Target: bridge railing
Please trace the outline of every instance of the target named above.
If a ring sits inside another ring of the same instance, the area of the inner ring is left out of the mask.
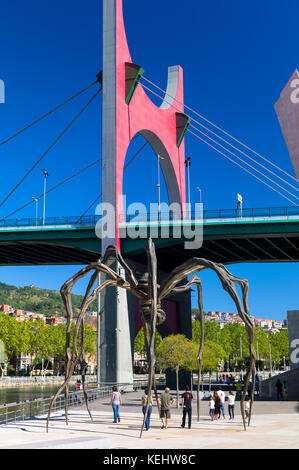
[[[92,215],[88,215],[83,217],[81,216],[50,217],[46,217],[44,221],[43,218],[32,218],[10,219],[6,219],[0,220],[0,228],[7,228],[11,227],[15,228],[30,227],[65,226],[63,225],[70,226],[78,225],[81,226],[87,225],[94,226],[100,218],[100,216]]]
[[[0,405],[0,425],[6,424],[23,420],[38,416],[47,414],[52,397],[53,396],[47,396],[30,400]],[[88,402],[94,401],[104,397],[110,397],[112,392],[112,386],[116,384],[122,393],[127,392],[141,390],[147,386],[147,380],[134,380],[134,383],[110,383],[100,387],[89,388],[87,391]],[[68,407],[84,405],[85,403],[84,395],[82,390],[69,392],[68,401]],[[65,393],[59,395],[53,407],[53,412],[65,409]],[[156,383],[160,383],[158,379]],[[162,379],[161,384],[164,383]]]
[[[187,219],[196,220],[203,218],[203,220],[224,219],[262,218],[277,217],[284,217],[299,216],[299,206],[291,206],[287,207],[276,207],[254,208],[243,208],[242,211],[239,209],[226,209],[204,210],[201,212],[191,211],[190,217],[187,214]],[[128,214],[126,217],[126,222],[129,223],[137,220],[141,222],[157,222],[159,219],[162,223],[169,221],[175,221],[175,218],[171,212],[162,212],[159,214],[138,214],[138,216]]]
[[[225,209],[203,210],[203,213],[192,211],[189,218],[192,220],[200,219],[202,215],[204,220],[221,219],[265,218],[274,217],[284,217],[299,216],[299,206],[290,206],[286,207],[245,208],[241,209]],[[95,226],[100,219],[100,215],[88,215],[84,216],[47,217],[46,219],[38,218],[4,219],[0,220],[0,228],[15,228],[59,226]],[[164,212],[153,214],[147,213],[137,214],[127,214],[120,218],[126,223],[135,222],[137,221],[146,223],[162,221],[161,222],[175,221],[175,218],[171,212]]]

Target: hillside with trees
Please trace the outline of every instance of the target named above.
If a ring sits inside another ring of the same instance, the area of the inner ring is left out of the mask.
[[[63,303],[59,292],[54,290],[42,289],[31,286],[17,287],[5,284],[0,282],[0,305],[5,304],[12,306],[15,309],[19,309],[36,313],[44,314],[46,316],[51,316],[64,315],[65,311]],[[83,296],[72,294],[72,300],[75,316],[79,313]],[[91,305],[91,310],[96,309],[96,305]]]

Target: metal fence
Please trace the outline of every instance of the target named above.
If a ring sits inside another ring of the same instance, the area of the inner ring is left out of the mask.
[[[0,425],[4,425],[10,423],[46,414],[48,413],[49,408],[52,396],[1,405],[0,406]],[[132,383],[106,383],[104,386],[91,388],[87,390],[88,403],[110,395],[111,395],[112,386],[117,385],[119,390],[124,393],[139,390],[147,386],[147,380],[137,380]],[[79,406],[85,403],[83,390],[79,390],[74,392],[70,392],[68,398],[68,407]],[[63,392],[57,399],[53,407],[53,412],[61,410],[65,408],[65,395]]]
[[[286,217],[299,216],[299,206],[289,206],[287,207],[244,208],[240,209],[227,209],[203,210],[204,213],[192,211],[190,215],[191,220],[202,218],[205,220],[216,219],[222,219],[239,218],[237,219],[250,218],[279,217]],[[0,228],[6,228],[56,226],[95,226],[97,222],[102,218],[98,215],[88,215],[84,216],[76,216],[48,217],[44,220],[40,218],[0,219]],[[142,222],[173,221],[176,219],[171,212],[162,212],[155,214],[149,212],[142,214],[141,212],[136,219],[136,214],[126,214],[121,217],[128,223],[132,220]]]

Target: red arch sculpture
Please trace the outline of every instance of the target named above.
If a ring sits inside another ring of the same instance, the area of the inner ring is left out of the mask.
[[[102,169],[102,201],[112,203],[116,209],[115,226],[115,236],[102,240],[102,253],[108,245],[115,244],[120,250],[119,229],[119,216],[122,212],[123,168],[127,150],[131,140],[136,133],[141,133],[149,142],[155,153],[165,157],[161,162],[161,167],[166,183],[170,203],[177,202],[183,210],[185,201],[185,167],[184,131],[189,122],[183,111],[183,105],[175,102],[176,110],[171,105],[173,100],[167,95],[160,107],[155,106],[138,82],[143,72],[142,68],[132,63],[126,37],[123,16],[123,5],[122,0],[103,0],[103,91],[102,156],[103,160]],[[167,93],[183,103],[183,71],[180,66],[168,67],[168,78]]]

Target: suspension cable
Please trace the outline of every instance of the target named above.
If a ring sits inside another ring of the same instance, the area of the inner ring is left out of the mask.
[[[187,130],[188,132],[212,148],[217,152],[229,160],[234,163],[248,173],[261,182],[286,199],[293,204],[297,206],[299,204],[297,204],[271,186],[270,185],[259,178],[251,172],[238,163],[233,160],[215,147],[209,143],[207,142],[192,131],[188,129]]]
[[[263,176],[274,184],[281,188],[281,189],[285,191],[293,197],[299,200],[299,197],[296,196],[286,189],[279,184],[274,181],[266,175],[251,165],[234,153],[207,135],[196,127],[190,124],[190,128],[191,127],[217,145],[228,152],[242,162],[251,168],[255,171]]]
[[[175,106],[164,98],[163,98],[159,95],[149,88],[142,84],[142,87],[146,89],[158,97],[163,101],[167,103],[175,109],[181,112],[181,110]],[[287,190],[288,189],[283,188],[283,190],[287,192],[297,199],[299,199],[298,198]],[[262,180],[258,178],[257,179],[265,184],[270,188],[274,190],[271,186],[267,184]],[[240,157],[236,157],[238,158],[244,162],[244,163],[253,168],[251,165],[245,162]],[[269,178],[258,170],[254,168],[254,170],[260,173],[264,176],[269,179]],[[187,115],[187,117],[188,117],[195,122],[198,122],[191,117],[192,116]],[[231,153],[232,153],[229,149],[224,149],[226,150]],[[274,183],[282,188],[279,184],[274,182]],[[204,134],[207,137],[211,140],[214,140],[209,137]],[[241,165],[237,165],[241,168],[244,169]],[[205,143],[207,142],[202,139],[201,140]],[[230,159],[232,162],[237,163],[233,161],[235,160]],[[220,144],[216,142],[217,145],[221,146]],[[296,205],[297,204],[292,201],[291,202]],[[281,195],[282,195],[280,192],[276,191],[277,192]],[[197,128],[194,128],[200,132]],[[207,130],[211,132],[213,132],[208,129]],[[217,136],[218,137],[222,140],[221,137]],[[247,172],[251,174],[250,172],[246,170]],[[190,133],[195,134],[190,131]],[[285,181],[288,185],[289,183]],[[227,142],[230,146],[229,142]],[[210,147],[214,148],[213,146]],[[277,178],[281,179],[280,177]],[[284,196],[283,196],[283,197],[287,198]],[[270,180],[273,182],[271,179]]]
[[[0,208],[8,199],[24,181],[28,176],[40,162],[55,145],[62,137],[72,125],[79,117],[100,92],[102,89],[102,87],[97,90],[97,91],[88,102],[71,121],[66,127],[59,135],[42,155],[34,164],[30,169],[14,187],[10,192],[4,199],[0,204]]]
[[[153,86],[161,91],[180,104],[206,122],[232,139],[236,142],[243,146],[245,148],[253,153],[277,169],[285,174],[298,183],[298,181],[295,177],[284,170],[272,162],[255,151],[248,146],[243,143],[218,126],[200,114],[190,107],[178,100],[177,98],[170,95],[164,90],[146,78],[146,77],[142,76],[141,78],[149,83]]]
[[[41,116],[31,123],[0,143],[0,146],[2,146],[11,140],[30,128],[63,106],[74,99],[78,96],[83,93],[89,89],[97,83],[98,83],[98,79],[83,89],[65,101],[49,111],[45,114]]]
[[[81,220],[88,212],[98,200],[102,197],[102,192],[92,203],[86,210],[79,218],[76,222],[76,224],[80,222]]]
[[[294,186],[260,163],[236,147],[232,144],[215,133],[210,129],[205,126],[198,121],[193,118],[189,115],[187,115],[192,121],[196,123],[215,136],[242,154],[249,159],[254,162],[279,179],[294,189],[299,192],[299,189]],[[169,104],[177,110],[181,112],[181,110],[170,103],[162,97],[154,92],[150,89],[144,85],[142,85],[143,87],[165,102]]]
[[[86,214],[93,206],[102,196],[103,193],[101,193],[92,203],[79,218],[76,222],[77,224]],[[124,170],[128,167],[137,156],[143,149],[148,143],[148,140],[133,156],[129,161],[124,167]],[[141,135],[142,134],[137,134],[132,140],[137,137]]]
[[[100,161],[101,161],[101,157],[83,168],[54,186],[46,191],[45,194],[47,194],[61,186],[89,168],[91,167]],[[32,198],[32,200],[15,210],[11,213],[9,214],[5,217],[0,219],[0,222],[6,219],[17,212],[18,212],[34,202],[34,201]],[[44,193],[34,198],[35,199],[39,199],[44,196]]]

